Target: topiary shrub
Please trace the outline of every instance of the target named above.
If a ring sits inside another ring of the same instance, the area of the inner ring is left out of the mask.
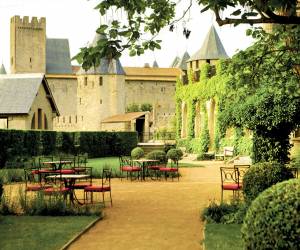
[[[135,147],[131,152],[131,154],[132,158],[137,159],[139,159],[143,157],[144,155],[144,150],[140,147]]]
[[[182,159],[183,155],[183,153],[181,149],[170,149],[167,153],[167,158],[172,160],[173,161],[178,161]]]
[[[247,212],[242,229],[242,235],[245,245],[245,249],[253,249],[257,250],[262,249],[299,249],[300,243],[300,218],[299,214],[300,204],[300,180],[295,179],[276,184],[263,192],[253,201]]]
[[[253,201],[261,192],[273,185],[279,182],[293,178],[293,176],[291,172],[288,168],[281,164],[277,163],[261,163],[251,167],[245,174],[243,181],[243,188],[245,200],[249,202]]]
[[[167,161],[166,153],[164,151],[160,150],[156,150],[149,152],[146,156],[147,159],[150,159],[159,160],[159,163],[166,163]]]

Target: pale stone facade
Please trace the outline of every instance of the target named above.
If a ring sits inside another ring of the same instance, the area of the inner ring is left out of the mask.
[[[135,130],[137,125],[132,121],[128,123],[116,124],[102,123],[103,119],[116,115],[125,113],[126,106],[135,103],[139,104],[150,103],[154,110],[145,120],[148,124],[143,132],[153,131],[163,127],[169,127],[171,121],[175,115],[175,103],[174,98],[176,81],[182,72],[178,69],[164,68],[142,68],[124,67],[117,61],[110,65],[103,65],[97,70],[86,72],[82,69],[78,68],[72,72],[71,61],[69,54],[68,41],[61,39],[54,39],[46,38],[46,19],[33,17],[30,21],[28,17],[13,16],[11,20],[11,70],[12,74],[36,72],[44,73],[61,116],[53,118],[52,126],[52,116],[47,115],[48,129],[71,131],[81,130],[86,131],[113,130]],[[101,37],[97,34],[90,46],[94,46]],[[30,128],[30,124],[18,124],[19,128],[26,129]],[[119,72],[113,71],[114,67],[119,67]],[[62,51],[65,57],[60,57]],[[57,51],[55,46],[59,47]]]
[[[10,60],[11,66],[11,73],[45,73],[46,67],[46,18],[41,18],[38,20],[35,16],[29,22],[29,17],[25,16],[23,19],[18,16],[14,16],[11,20],[10,29],[10,37],[11,41],[10,52],[11,56]]]

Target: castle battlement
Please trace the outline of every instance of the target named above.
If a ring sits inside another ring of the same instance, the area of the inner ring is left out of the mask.
[[[19,16],[13,16],[11,19],[11,24],[13,24],[18,28],[22,28],[41,29],[45,29],[46,25],[46,18],[44,17],[39,18],[39,19],[36,17],[32,17],[30,21],[30,19],[29,16],[25,16],[22,18]]]

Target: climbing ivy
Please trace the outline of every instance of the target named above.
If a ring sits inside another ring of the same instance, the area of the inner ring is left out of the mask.
[[[187,128],[187,138],[190,139],[194,138],[195,136],[195,124],[196,108],[196,104],[197,100],[189,100],[188,105],[188,112],[187,117],[188,121]]]

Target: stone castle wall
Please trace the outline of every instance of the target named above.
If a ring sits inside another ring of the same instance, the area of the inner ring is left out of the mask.
[[[50,76],[46,76],[49,85],[57,106],[61,116],[72,115],[76,115],[77,113],[77,104],[78,100],[77,93],[77,80],[76,76],[73,78],[64,78],[57,76],[55,78]]]
[[[44,18],[37,19],[36,17],[32,17],[31,21],[29,21],[29,17],[25,15],[22,19],[18,16],[11,17],[10,34],[10,44],[11,42],[10,51],[11,57],[10,59],[11,73],[45,73],[46,67],[46,19]]]
[[[154,129],[171,126],[170,122],[175,116],[175,82],[159,81],[147,81],[127,80],[125,83],[125,90],[126,94],[125,101],[125,107],[133,103],[141,104],[146,103],[152,104],[153,110],[153,117],[149,118],[153,121],[152,131]]]

